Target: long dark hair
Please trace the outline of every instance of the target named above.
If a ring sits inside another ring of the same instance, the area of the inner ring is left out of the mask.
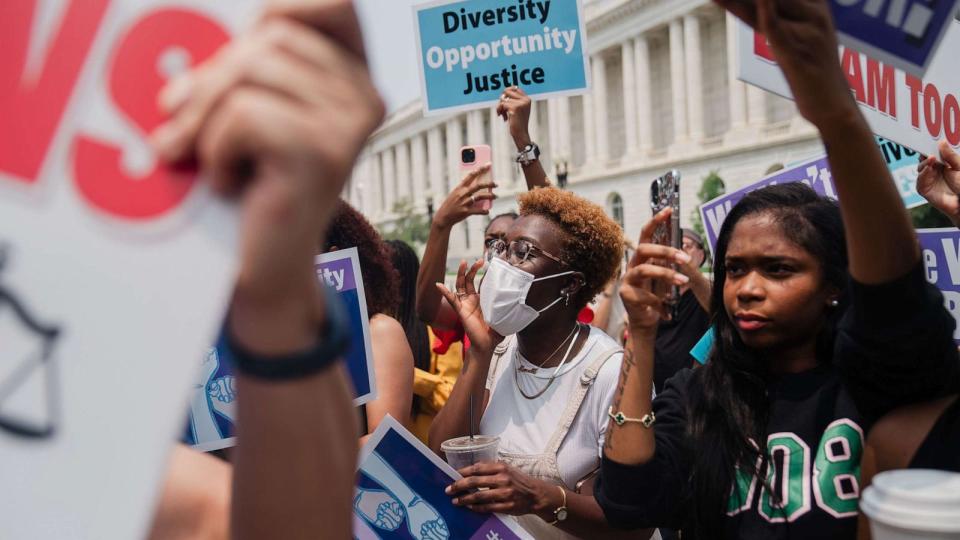
[[[428,372],[431,367],[431,353],[427,327],[418,317],[416,311],[416,283],[420,265],[418,256],[409,245],[399,240],[390,240],[386,242],[391,247],[393,264],[399,274],[399,304],[397,312],[397,319],[403,327],[413,355],[415,367]],[[420,397],[414,395],[412,413],[416,414],[420,408]]]
[[[725,308],[723,294],[726,277],[726,253],[735,226],[742,219],[750,215],[767,214],[775,220],[786,237],[820,261],[825,282],[841,291],[838,307],[830,310],[817,338],[817,359],[822,364],[831,362],[836,326],[845,307],[848,272],[844,230],[837,202],[818,196],[808,185],[792,183],[764,188],[748,194],[731,211],[724,222],[717,241],[715,257],[715,278],[711,302],[711,320],[717,336],[708,364],[694,373],[689,395],[689,433],[691,441],[693,516],[697,536],[703,538],[714,536],[722,529],[722,520],[734,489],[744,502],[748,494],[738,492],[743,487],[734,481],[736,469],[753,474],[764,483],[767,463],[766,443],[770,404],[766,389],[769,378],[768,363],[743,343]]]

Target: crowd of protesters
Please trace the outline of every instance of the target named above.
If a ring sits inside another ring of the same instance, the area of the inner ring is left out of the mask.
[[[153,137],[158,154],[167,161],[198,160],[216,190],[240,200],[241,267],[225,330],[237,364],[239,442],[226,462],[178,446],[173,453],[151,531],[152,538],[345,538],[351,535],[351,505],[358,445],[389,413],[441,454],[441,442],[475,432],[500,437],[499,460],[467,466],[447,491],[456,506],[514,516],[536,538],[817,538],[842,539],[869,535],[858,519],[858,497],[874,475],[886,469],[918,467],[960,471],[960,363],[953,337],[955,323],[937,290],[925,281],[917,236],[872,134],[854,101],[836,53],[838,46],[827,0],[717,1],[768,38],[802,115],[817,128],[826,148],[839,200],[829,200],[800,183],[768,187],[748,194],[725,219],[712,258],[712,280],[701,271],[708,256],[699,234],[684,230],[682,249],[654,243],[654,230],[671,219],[670,209],[653,216],[634,245],[603,209],[578,195],[553,187],[539,160],[528,155],[530,98],[515,86],[505,91],[497,108],[516,145],[529,191],[518,196],[518,212],[491,217],[477,261],[460,263],[452,288],[444,285],[450,229],[469,216],[490,214],[478,201],[496,198],[484,167],[465,176],[435,213],[422,259],[408,245],[385,242],[360,213],[337,198],[361,149],[384,116],[384,106],[370,79],[356,17],[349,0],[294,0],[273,3],[256,27],[188,78],[190,92],[168,91],[160,99],[170,119]],[[317,284],[313,259],[320,252],[357,247],[366,288],[378,398],[353,410],[344,369],[338,364],[343,320]],[[960,157],[946,144],[920,164],[918,191],[960,227]],[[689,352],[708,328],[716,336],[705,365],[698,366]],[[656,282],[681,288],[677,306],[668,304]],[[849,450],[843,457],[823,457],[837,439]],[[786,479],[782,469],[803,465]]]

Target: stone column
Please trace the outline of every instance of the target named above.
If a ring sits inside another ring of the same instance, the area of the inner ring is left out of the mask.
[[[747,122],[746,95],[746,85],[737,78],[739,60],[737,56],[737,18],[728,12],[726,18],[726,31],[728,71],[729,99],[731,126],[732,131],[745,129]]]
[[[684,43],[686,77],[687,105],[690,135],[694,142],[700,142],[704,137],[705,130],[704,125],[704,107],[702,77],[702,59],[700,21],[696,14],[686,14],[684,18]]]
[[[621,44],[623,89],[625,128],[625,156],[634,156],[638,151],[638,123],[634,120],[638,117],[637,110],[636,65],[634,40],[630,39]]]
[[[594,88],[594,114],[596,145],[596,158],[602,165],[610,159],[607,96],[606,62],[601,52],[593,55],[592,72]]]
[[[419,213],[426,213],[427,177],[427,160],[425,140],[423,133],[417,133],[410,142],[411,159],[412,191],[412,201],[414,209]]]
[[[411,204],[414,204],[411,181],[411,173],[410,148],[406,140],[395,146],[396,164],[396,179],[397,177],[396,198],[397,202],[405,201]]]
[[[397,200],[395,154],[394,147],[386,148],[382,153],[383,165],[383,177],[385,206],[382,212],[386,215],[392,215]]]
[[[645,155],[650,153],[653,147],[653,127],[652,94],[650,72],[650,59],[648,38],[644,35],[639,35],[634,40],[634,54],[636,63],[637,113],[635,120],[638,127],[638,135],[640,154]]]
[[[674,143],[683,143],[689,140],[687,109],[687,93],[686,76],[684,63],[685,57],[684,50],[683,27],[682,19],[675,19],[670,22],[669,31],[670,66],[674,129]]]
[[[436,126],[429,129],[427,133],[427,165],[429,181],[429,195],[433,197],[434,209],[438,208],[445,198],[448,191],[446,185],[444,172],[446,166],[441,134],[442,126]]]

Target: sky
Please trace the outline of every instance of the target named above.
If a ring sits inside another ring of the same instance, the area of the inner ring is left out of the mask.
[[[425,0],[354,0],[359,12],[363,26],[368,55],[376,84],[387,103],[388,110],[392,112],[418,98],[420,93],[416,46],[414,32],[412,5],[424,3]]]

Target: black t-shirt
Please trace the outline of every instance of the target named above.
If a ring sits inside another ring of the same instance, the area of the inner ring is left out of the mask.
[[[657,394],[663,391],[666,381],[682,369],[689,368],[695,360],[690,354],[691,350],[703,336],[709,326],[709,315],[701,306],[692,291],[688,290],[681,297],[677,307],[677,315],[672,321],[661,323],[658,329],[655,342],[654,369],[653,383]]]
[[[915,468],[938,469],[956,472],[960,472],[960,398],[956,398],[943,412],[923,442],[918,449],[910,463],[909,468]]]
[[[832,362],[803,373],[781,376],[769,381],[770,413],[767,445],[771,474],[767,482],[786,497],[780,506],[759,481],[746,474],[738,476],[738,490],[733,488],[723,529],[710,538],[777,539],[853,539],[856,534],[859,468],[865,434],[876,419],[900,405],[933,399],[954,392],[960,382],[960,364],[952,338],[954,321],[943,307],[941,293],[926,283],[919,267],[891,283],[872,287],[851,282],[851,305],[840,324]],[[692,456],[710,452],[710,448],[692,448],[688,436],[689,388],[701,383],[703,370],[686,370],[671,379],[654,401],[656,449],[653,460],[641,466],[626,466],[604,458],[594,492],[610,524],[621,528],[666,527],[691,531],[693,500],[689,485]]]

